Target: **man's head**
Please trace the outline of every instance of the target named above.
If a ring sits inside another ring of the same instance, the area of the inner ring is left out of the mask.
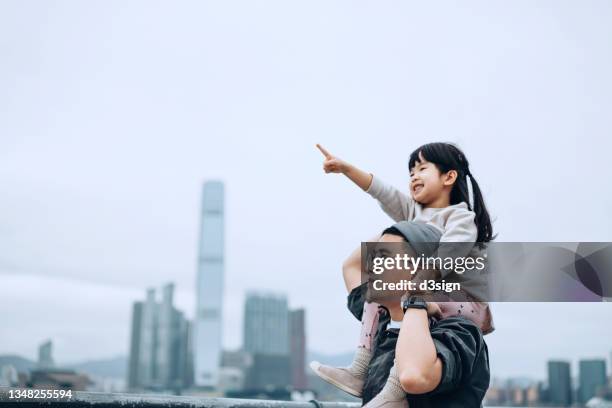
[[[412,279],[411,269],[404,268],[403,262],[398,266],[396,262],[389,262],[383,265],[381,260],[386,259],[390,259],[395,260],[398,255],[401,259],[404,255],[411,256],[415,256],[414,252],[402,234],[397,230],[390,229],[385,231],[378,242],[368,247],[367,262],[367,268],[368,289],[366,293],[366,300],[370,302],[374,301],[386,307],[394,303],[399,304],[401,297],[407,290],[392,290],[388,289],[380,290],[383,284],[399,284],[404,281]]]

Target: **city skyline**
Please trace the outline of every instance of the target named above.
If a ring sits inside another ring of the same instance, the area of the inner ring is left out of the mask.
[[[589,360],[594,360],[598,361],[602,360],[606,362],[607,371],[612,376],[612,346],[609,351],[601,353],[591,352],[583,353],[581,357],[570,357],[561,353],[551,356],[535,360],[536,366],[540,366],[539,374],[534,375],[532,370],[516,371],[509,374],[503,372],[503,370],[497,370],[493,369],[491,377],[492,382],[515,378],[520,378],[529,379],[535,381],[544,381],[547,377],[546,364],[550,361],[565,361],[569,363],[571,372],[579,372],[579,367],[580,361]],[[57,365],[62,366],[68,364],[82,363],[88,361],[104,360],[106,358],[113,358],[119,356],[129,358],[129,344],[125,347],[125,352],[106,356],[93,357],[74,360],[60,360]],[[37,347],[28,353],[20,353],[8,351],[4,352],[0,350],[0,356],[5,355],[18,355],[32,360],[36,360],[36,353],[40,353],[41,347],[39,347],[37,341]],[[335,355],[351,355],[355,351],[351,349],[344,350],[339,353],[327,353],[324,351],[308,348],[307,353],[328,354],[331,358]],[[244,343],[242,343],[237,347],[224,347],[221,352],[231,352],[243,350]],[[251,290],[252,293],[271,293],[267,290]],[[245,295],[243,304],[246,304],[246,300],[248,296],[248,291]],[[243,326],[243,320],[235,323],[239,326]],[[285,296],[278,292],[271,292],[278,296]],[[177,305],[177,310],[187,310],[182,307]],[[49,338],[45,342],[52,342],[54,338]],[[141,303],[136,299],[133,304]],[[289,306],[289,309],[298,310],[293,307]],[[577,379],[577,374],[571,377]],[[128,312],[130,319],[132,315]],[[130,308],[133,314],[133,307]],[[184,316],[188,316],[186,312]],[[494,369],[494,361],[492,364]]]
[[[573,403],[585,403],[594,397],[612,396],[612,375],[608,378],[605,358],[578,360],[578,372],[572,371],[570,360],[547,360],[548,373],[546,379],[542,380],[525,377],[515,377],[503,379],[492,378],[490,387],[487,393],[486,403],[496,405],[504,405],[511,401],[519,405],[538,403],[554,403],[558,406],[568,406]],[[283,353],[271,355],[269,350],[264,346],[263,355],[256,350],[249,352],[243,350],[223,350],[221,369],[222,380],[217,390],[234,396],[239,395],[246,396],[279,386],[283,389],[290,384],[294,390],[313,390],[313,384],[303,382],[304,367],[303,354],[295,360],[294,355],[296,340],[303,345],[306,338],[303,328],[304,310],[300,309],[287,313],[291,321],[291,364]],[[49,364],[52,359],[52,340],[48,339],[39,345],[39,359],[29,370],[36,371],[31,378],[35,381],[57,373],[68,374],[83,387],[82,379],[87,381],[97,389],[108,386],[103,377],[92,383],[86,377],[91,374],[98,376],[86,370],[74,371],[61,365]],[[256,303],[245,303],[245,309],[255,308],[246,314],[265,324],[264,319],[278,320],[280,309],[285,309],[285,305],[277,302],[282,299],[282,295],[259,292],[255,296],[259,298]],[[0,365],[1,370],[0,383],[13,384],[28,380],[24,370],[15,371],[15,366]],[[168,292],[172,287],[172,283],[165,285],[162,303],[156,305],[158,316],[163,316],[163,309],[168,307]],[[134,387],[133,380],[132,357],[128,374],[128,392],[143,392],[142,385]],[[176,392],[180,391],[191,392],[189,387],[190,381],[172,386],[166,385],[166,390]],[[134,307],[134,322],[142,323],[142,302],[135,302]],[[144,388],[160,390],[160,383],[153,382]],[[147,291],[147,300],[150,304],[152,290]],[[279,334],[278,327],[274,327],[272,334]],[[164,368],[153,370],[161,374]],[[263,335],[253,332],[256,337]],[[137,355],[143,354],[136,349]],[[159,330],[160,335],[166,330]],[[296,374],[296,369],[301,372]]]
[[[606,361],[602,359],[578,360],[579,368],[578,373],[572,372],[570,361],[564,360],[547,360],[548,375],[545,381],[530,381],[524,378],[507,379],[503,381],[493,381],[487,391],[486,404],[491,405],[502,405],[506,406],[510,403],[519,406],[536,406],[542,402],[546,406],[552,404],[557,407],[566,407],[578,405],[584,406],[593,398],[612,398],[612,377],[608,378],[606,374]]]

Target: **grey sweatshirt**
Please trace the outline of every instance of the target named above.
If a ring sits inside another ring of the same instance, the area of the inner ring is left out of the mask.
[[[469,210],[465,202],[460,203],[441,208],[424,208],[411,197],[392,186],[385,183],[374,175],[371,184],[366,192],[378,201],[383,210],[395,221],[418,221],[427,223],[437,228],[443,234],[439,242],[476,242],[478,232],[474,221],[475,213]]]
[[[411,197],[373,176],[371,184],[366,192],[378,201],[383,210],[395,221],[418,221],[427,223],[438,229],[442,234],[439,242],[444,242],[448,244],[439,248],[438,256],[444,257],[450,255],[454,257],[463,256],[476,257],[485,255],[486,249],[481,249],[476,245],[465,245],[465,243],[475,243],[477,239],[477,228],[474,220],[475,213],[469,210],[465,202],[442,208],[424,208]],[[440,270],[442,277],[448,281],[461,283],[463,290],[478,300],[488,300],[487,271],[486,267],[484,271],[472,271],[463,275],[454,273],[450,270]]]

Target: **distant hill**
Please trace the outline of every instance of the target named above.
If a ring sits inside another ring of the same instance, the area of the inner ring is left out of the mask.
[[[118,356],[113,358],[88,361],[74,364],[64,365],[57,365],[58,368],[66,368],[92,375],[100,377],[125,379],[127,374],[127,358],[124,356]],[[0,355],[0,367],[6,365],[13,365],[18,372],[28,372],[36,368],[36,362],[17,355]]]
[[[76,371],[82,372],[100,377],[125,379],[127,375],[127,356],[118,356],[110,359],[93,360],[75,364],[67,365],[64,367],[73,369]]]
[[[74,369],[74,370],[95,376],[109,378],[125,379],[127,375],[127,366],[128,362],[126,356],[118,356],[113,358],[88,361],[66,365],[59,365],[57,367]],[[308,351],[306,361],[306,370],[309,371],[308,365],[313,359],[329,365],[338,366],[345,366],[350,364],[352,360],[354,352],[349,352],[338,354],[327,354],[314,351]],[[36,362],[17,355],[0,355],[0,367],[4,365],[13,365],[20,372],[28,372],[36,367]]]
[[[16,355],[0,355],[0,367],[6,365],[13,365],[18,372],[28,372],[36,367],[36,362],[20,356]]]
[[[311,360],[316,360],[327,365],[338,366],[347,366],[352,362],[353,358],[355,352],[353,351],[337,354],[329,354],[321,353],[314,351],[310,351],[307,353],[306,362],[307,368]]]

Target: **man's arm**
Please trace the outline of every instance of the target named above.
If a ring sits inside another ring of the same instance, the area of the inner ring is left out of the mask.
[[[429,303],[430,310],[408,309],[404,315],[396,347],[395,361],[400,382],[405,392],[412,394],[422,394],[434,390],[440,382],[442,377],[443,364],[438,355],[429,329],[428,314],[439,312],[439,307],[434,303]]]
[[[361,279],[361,245],[355,249],[343,263],[342,266],[343,276],[346,288],[348,293],[349,293],[355,288],[362,284]]]

